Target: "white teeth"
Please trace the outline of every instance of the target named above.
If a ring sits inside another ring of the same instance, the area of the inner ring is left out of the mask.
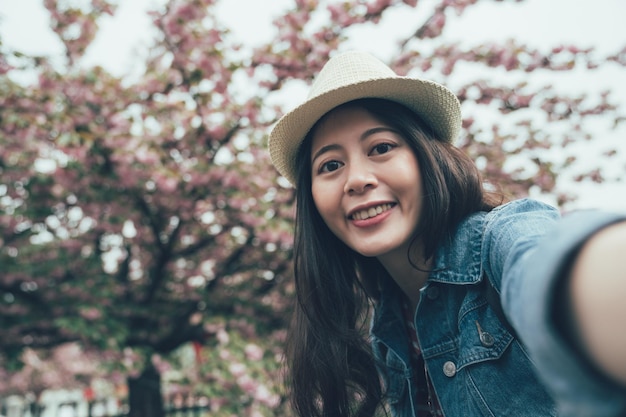
[[[370,207],[369,209],[356,212],[351,216],[355,220],[364,220],[375,216],[385,211],[389,210],[393,206],[388,203],[386,204],[382,204],[374,207]]]

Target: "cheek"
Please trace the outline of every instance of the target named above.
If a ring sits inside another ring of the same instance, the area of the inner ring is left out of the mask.
[[[324,211],[326,210],[325,205],[325,200],[323,197],[324,195],[322,187],[318,186],[317,187],[315,182],[313,182],[311,190],[313,201],[316,207],[320,214],[324,217]]]
[[[399,175],[398,178],[402,178],[406,181],[404,185],[407,189],[411,189],[416,192],[421,194],[422,184],[422,177],[417,159],[412,155],[407,155],[403,164],[398,164],[398,168],[403,171],[404,171],[403,175]]]
[[[336,214],[339,206],[339,204],[333,196],[328,187],[317,185],[313,182],[311,191],[314,203],[320,215],[326,224],[332,229],[331,221]]]

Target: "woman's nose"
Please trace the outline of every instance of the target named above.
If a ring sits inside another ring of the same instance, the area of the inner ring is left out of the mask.
[[[368,168],[367,164],[355,163],[349,166],[347,179],[344,188],[344,193],[354,193],[359,194],[364,192],[370,188],[375,188],[377,184],[377,179],[373,172]]]

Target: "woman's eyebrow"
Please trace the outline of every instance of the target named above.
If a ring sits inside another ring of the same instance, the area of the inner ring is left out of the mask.
[[[330,144],[322,147],[314,154],[311,160],[312,162],[316,160],[318,157],[325,153],[333,150],[337,150],[343,148],[338,144]]]
[[[399,134],[400,133],[396,130],[390,127],[383,126],[379,126],[367,130],[362,133],[360,137],[361,142],[362,141],[366,139],[366,138],[374,134],[384,132],[390,132],[395,134]]]

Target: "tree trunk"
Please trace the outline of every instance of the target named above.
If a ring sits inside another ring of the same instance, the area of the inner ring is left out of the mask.
[[[29,410],[31,414],[31,416],[36,417],[40,417],[42,413],[42,407],[39,403],[35,402],[31,402],[29,405]]]
[[[165,417],[161,389],[161,380],[158,372],[150,362],[139,377],[134,378],[128,377],[129,399],[129,412],[128,417]]]

